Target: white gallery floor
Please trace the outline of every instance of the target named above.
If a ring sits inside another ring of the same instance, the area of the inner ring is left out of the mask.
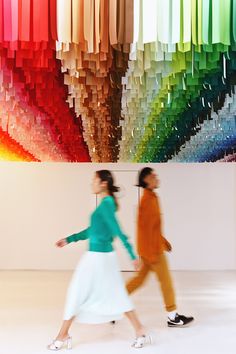
[[[144,287],[133,295],[133,299],[140,317],[144,323],[155,335],[155,344],[141,349],[134,349],[130,347],[133,337],[133,331],[126,319],[124,319],[114,326],[109,324],[101,325],[84,325],[75,323],[71,331],[73,339],[73,348],[69,353],[93,354],[120,353],[124,354],[137,352],[145,354],[189,354],[236,354],[236,272],[173,272],[174,280],[177,294],[179,313],[194,315],[196,319],[193,325],[187,328],[166,328],[166,316],[162,303],[161,295],[155,279],[152,274]],[[45,347],[55,335],[60,325],[66,290],[72,272],[64,271],[0,271],[0,354],[36,354],[49,353]],[[127,279],[133,274],[125,273],[123,278]]]

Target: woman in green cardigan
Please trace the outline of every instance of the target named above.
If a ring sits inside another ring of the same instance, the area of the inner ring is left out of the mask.
[[[139,263],[126,235],[123,234],[115,215],[118,206],[114,193],[119,190],[114,184],[113,177],[110,171],[106,170],[101,170],[96,172],[93,181],[93,192],[101,197],[101,201],[99,205],[91,215],[90,226],[81,232],[60,240],[56,243],[56,247],[63,247],[70,243],[88,239],[89,241],[89,249],[78,264],[73,276],[68,290],[63,323],[61,328],[56,338],[48,347],[49,350],[58,350],[64,347],[71,348],[71,338],[68,332],[73,320],[75,319],[83,323],[103,323],[118,320],[125,314],[130,321],[137,335],[132,347],[139,348],[151,340],[150,336],[145,335],[145,331],[136,314],[132,303],[129,297],[120,273],[116,254],[113,248],[113,241],[116,236],[119,237],[129,254],[136,271],[139,267]]]

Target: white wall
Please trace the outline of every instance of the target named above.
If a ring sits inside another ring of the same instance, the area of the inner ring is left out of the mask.
[[[87,247],[86,241],[70,245],[61,250],[54,247],[55,240],[80,230],[87,226],[90,213],[96,205],[96,198],[90,193],[90,185],[93,172],[97,169],[108,168],[114,171],[118,184],[122,185],[119,216],[124,229],[134,242],[136,206],[138,202],[138,191],[135,186],[137,170],[144,166],[140,164],[70,164],[54,163],[48,164],[26,163],[0,163],[0,269],[73,269],[81,255]],[[186,270],[236,269],[236,164],[219,164],[160,164],[150,165],[156,168],[161,180],[160,194],[164,220],[164,228],[166,237],[172,242],[174,250],[170,257],[171,269]],[[125,251],[116,242],[116,246],[119,250],[122,269],[130,269],[130,263]]]

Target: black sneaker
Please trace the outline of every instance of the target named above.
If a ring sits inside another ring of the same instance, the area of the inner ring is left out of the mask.
[[[187,317],[183,315],[176,314],[174,321],[173,319],[172,321],[169,317],[168,319],[168,323],[167,321],[168,327],[181,327],[186,326],[191,323],[194,319],[193,317]]]

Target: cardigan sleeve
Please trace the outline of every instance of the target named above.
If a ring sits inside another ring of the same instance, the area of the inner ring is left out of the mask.
[[[128,239],[128,238],[122,231],[115,215],[115,209],[116,209],[114,201],[112,197],[111,198],[107,198],[102,202],[101,207],[101,214],[106,225],[110,231],[113,237],[118,236],[122,242],[129,254],[131,259],[134,260],[137,258],[135,254],[132,246]]]
[[[89,228],[86,229],[78,233],[73,234],[67,237],[66,238],[67,243],[76,242],[81,240],[85,240],[89,238]]]

